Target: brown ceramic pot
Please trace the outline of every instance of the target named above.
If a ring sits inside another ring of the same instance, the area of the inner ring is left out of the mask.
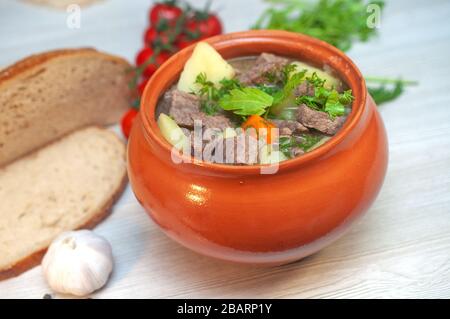
[[[386,172],[388,155],[387,142],[384,126],[374,102],[367,92],[363,77],[355,65],[344,53],[321,41],[307,36],[281,31],[249,31],[218,36],[208,40],[226,59],[268,52],[309,62],[320,67],[328,65],[350,86],[355,97],[350,116],[339,133],[322,146],[304,155],[281,163],[278,172],[272,175],[261,175],[260,166],[237,166],[203,163],[189,163],[175,164],[171,158],[171,148],[160,133],[155,118],[155,109],[158,99],[177,79],[194,47],[189,47],[176,54],[157,71],[147,85],[143,95],[140,114],[133,127],[128,148],[128,171],[132,187],[137,198],[149,214],[167,235],[188,248],[206,255],[232,261],[259,264],[280,264],[297,260],[319,250],[338,238],[356,218],[368,210],[378,194]]]

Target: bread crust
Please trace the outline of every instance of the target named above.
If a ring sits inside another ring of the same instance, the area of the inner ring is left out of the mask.
[[[119,186],[111,197],[93,217],[75,230],[84,229],[92,229],[111,214],[114,203],[119,199],[126,187],[128,182],[127,171],[125,170],[120,183]],[[43,250],[37,251],[15,263],[14,265],[7,269],[0,269],[0,281],[15,277],[40,264],[48,248],[49,247],[44,248]],[[58,142],[65,137],[73,133],[71,132],[48,144],[47,146]],[[115,133],[111,132],[120,143],[123,143]],[[29,156],[36,152],[37,152],[43,149],[41,148],[27,155]],[[99,126],[93,126],[103,129]]]
[[[78,48],[76,49],[63,49],[50,51],[29,56],[4,69],[0,69],[0,91],[5,88],[14,83],[14,81],[33,76],[41,68],[49,63],[54,59],[65,58],[72,56],[83,57],[96,57],[101,58],[106,61],[110,61],[131,71],[124,77],[131,79],[133,76],[132,67],[125,59],[112,55],[98,51],[92,48]],[[31,153],[47,145],[52,143],[54,139],[60,140],[60,136],[56,136],[49,141],[46,141],[42,144],[34,145],[34,147],[18,155],[5,160],[4,157],[0,162],[0,168],[4,167],[19,159],[26,157]],[[112,120],[106,120],[102,122],[97,121],[90,123],[86,123],[94,126],[99,125],[107,125],[112,124]],[[135,95],[136,94],[135,89],[128,88],[127,98],[130,103]],[[69,131],[64,132],[66,135],[74,131],[82,128],[85,123],[80,126],[74,127]],[[127,112],[125,106],[122,112]],[[117,122],[119,118],[118,118],[113,121]]]
[[[119,57],[100,52],[92,48],[80,48],[76,49],[62,49],[50,51],[29,56],[23,59],[18,61],[12,65],[4,69],[0,69],[0,85],[13,78],[19,75],[27,72],[46,63],[55,58],[71,55],[83,54],[92,55],[98,55],[103,57],[109,60],[128,66],[131,71],[131,66],[126,60]]]

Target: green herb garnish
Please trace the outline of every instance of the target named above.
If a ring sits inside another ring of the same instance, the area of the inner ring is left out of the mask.
[[[281,90],[281,88],[277,86],[271,85],[261,84],[257,84],[255,87],[264,92],[272,96],[274,96],[280,92]]]
[[[213,82],[209,81],[204,73],[201,73],[197,75],[195,83],[199,85],[199,89],[197,94],[201,100],[201,111],[209,115],[214,115],[220,110],[220,106],[218,104],[219,99],[228,94],[231,90],[236,89],[241,89],[242,87],[238,80],[234,79],[224,79],[220,81],[219,88],[215,86]]]
[[[297,69],[297,65],[293,63],[290,63],[283,67],[282,72],[282,77],[283,75],[282,81],[283,79],[283,85],[285,85],[288,81],[290,78],[292,74],[294,74]]]
[[[297,147],[301,149],[306,152],[322,140],[323,136],[308,134],[302,134],[300,143],[297,138],[292,136],[288,137],[284,136],[279,138],[279,150],[285,155],[289,158],[292,158],[291,149]]]
[[[323,87],[326,81],[325,79],[321,79],[317,74],[316,72],[312,72],[314,73],[309,77],[306,78],[307,82],[314,86],[315,87]]]
[[[340,94],[336,89],[328,89],[324,87],[325,81],[318,77],[316,73],[313,73],[313,75],[305,80],[314,86],[314,96],[306,96],[308,95],[301,96],[296,99],[297,104],[304,104],[313,109],[319,111],[326,112],[331,118],[335,118],[337,116],[341,116],[345,114],[345,107],[351,104],[354,98],[351,90],[347,90]]]
[[[296,0],[265,0],[271,5],[262,15],[253,27],[256,29],[269,29],[284,30],[306,34],[323,40],[345,51],[351,48],[352,44],[355,40],[366,42],[377,33],[377,29],[368,27],[367,20],[371,13],[366,11],[369,3],[378,5],[382,9],[384,5],[384,1],[344,0],[322,0],[318,1]]]
[[[349,50],[355,41],[365,42],[377,34],[377,28],[370,28],[367,23],[373,12],[368,12],[368,4],[378,5],[380,12],[383,10],[385,2],[382,0],[321,0],[317,1],[299,0],[265,0],[271,5],[261,16],[253,27],[256,29],[269,29],[284,30],[306,34],[323,40],[335,46],[344,51]],[[404,91],[405,86],[416,84],[415,82],[389,79],[366,78],[366,81],[371,82],[378,83],[378,86],[368,86],[369,92],[378,105],[394,100],[401,95]],[[315,79],[309,79],[314,82]]]
[[[231,90],[236,89],[240,89],[242,88],[242,84],[236,79],[226,79],[224,78],[219,82],[220,84],[219,92],[218,93],[219,97],[221,97],[229,93]]]
[[[274,98],[270,95],[259,89],[250,87],[246,87],[241,89],[233,89],[227,94],[220,98],[218,102],[221,108],[228,111],[233,111],[235,114],[243,116],[255,115],[261,115],[265,113],[267,108],[272,105]]]
[[[296,146],[296,142],[294,138],[292,137],[283,136],[279,138],[279,151],[281,151],[286,157],[290,158],[292,157],[291,153],[291,149]]]
[[[302,137],[302,141],[299,146],[301,148],[305,151],[305,152],[309,150],[319,142],[323,139],[323,136],[307,134],[303,134]]]
[[[303,82],[306,73],[306,69],[299,72],[294,73],[296,65],[292,64],[291,65],[294,66],[294,69],[285,75],[287,78],[283,88],[277,95],[275,98],[275,100],[274,104],[282,103],[287,100],[291,98],[292,98],[294,90]]]
[[[197,75],[195,82],[196,85],[197,83],[200,87],[198,91],[198,95],[202,97],[206,97],[210,100],[217,100],[218,98],[218,90],[215,86],[214,83],[208,80],[205,73],[201,73]]]
[[[200,110],[208,115],[212,116],[216,114],[220,109],[220,108],[217,103],[217,102],[210,100],[201,100],[201,103]]]
[[[304,80],[305,75],[307,71],[303,70],[299,72],[296,72],[297,65],[293,64],[288,64],[283,70],[283,87],[273,94],[274,100],[270,112],[276,114],[280,113],[282,109],[283,110],[290,104],[294,102],[294,91]]]

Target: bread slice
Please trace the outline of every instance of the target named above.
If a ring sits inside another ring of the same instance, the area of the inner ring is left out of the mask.
[[[117,122],[130,105],[131,93],[129,88],[130,66],[125,60],[89,49],[73,49],[53,51],[29,57],[0,72],[0,167],[67,134],[79,128],[90,125],[105,125]]]
[[[103,128],[89,127],[70,134],[55,142],[1,169],[0,176],[0,279],[15,276],[40,263],[42,257],[51,241],[63,231],[93,227],[107,216],[113,203],[123,190],[126,184],[125,144],[112,132]]]

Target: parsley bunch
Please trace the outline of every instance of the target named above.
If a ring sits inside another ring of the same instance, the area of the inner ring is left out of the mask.
[[[322,0],[318,1],[298,0],[265,0],[271,5],[262,15],[253,27],[256,29],[270,29],[283,30],[306,34],[318,38],[331,44],[344,51],[349,50],[355,40],[366,42],[376,34],[376,29],[367,27],[367,19],[369,15],[367,9],[368,2],[364,0]],[[382,9],[384,5],[384,1],[378,0],[369,2],[377,5]]]

